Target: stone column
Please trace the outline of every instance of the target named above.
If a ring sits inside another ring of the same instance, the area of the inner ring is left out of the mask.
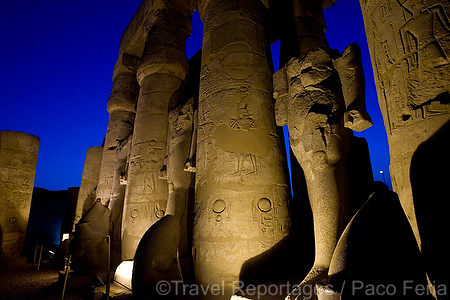
[[[137,78],[141,87],[136,112],[136,117],[130,153],[128,174],[122,227],[122,260],[132,260],[139,242],[143,235],[151,225],[164,216],[168,195],[168,189],[167,182],[158,178],[164,159],[167,139],[168,117],[169,110],[176,105],[183,93],[183,86],[188,70],[188,63],[185,51],[185,41],[190,32],[190,17],[178,11],[173,7],[166,7],[166,2],[155,1],[154,5],[159,7],[155,12],[155,18],[151,19],[152,23],[146,25],[149,29],[144,52],[137,73]]]
[[[139,85],[136,78],[136,72],[139,61],[137,57],[122,52],[119,56],[119,62],[116,66],[113,77],[114,84],[107,105],[107,109],[110,115],[107,133],[105,138],[102,165],[100,172],[99,184],[97,190],[97,198],[100,198],[101,202],[109,208],[111,212],[111,226],[110,230],[111,244],[111,268],[115,269],[121,261],[121,231],[125,186],[121,184],[120,179],[125,171],[129,149],[128,145],[132,135],[136,113],[135,109],[138,97],[139,89]]]
[[[96,196],[104,205],[112,198],[116,165],[116,151],[119,143],[127,138],[133,132],[133,128],[135,115],[135,108],[137,100],[139,88],[136,78],[136,71],[138,60],[136,57],[123,53],[119,58],[122,62],[120,69],[115,71],[113,79],[114,83],[108,103],[107,108],[109,115],[109,121],[107,131],[104,142],[102,162]]]
[[[230,1],[199,1],[199,10],[204,23],[202,62],[198,116],[196,196],[193,241],[193,255],[197,282],[205,286],[214,284],[225,285],[225,298],[230,296],[234,282],[239,280],[244,262],[269,249],[289,233],[290,223],[287,204],[289,192],[285,169],[285,161],[279,133],[274,118],[272,91],[272,77],[273,69],[264,27],[263,12],[264,7],[260,0]]]
[[[450,74],[450,31],[449,12],[450,0],[434,1],[412,0],[394,1],[360,0],[367,35],[367,39],[373,67],[379,103],[385,124],[390,152],[390,171],[393,189],[397,193],[415,234],[417,240],[421,245],[417,224],[410,179],[411,158],[419,145],[430,138],[440,128],[450,120],[449,90],[450,86],[449,78]],[[441,171],[443,175],[448,173]]]
[[[95,193],[96,189],[99,179],[99,175],[103,152],[103,147],[91,147],[87,149],[79,192],[78,196],[76,209],[75,214],[75,218],[72,231],[76,230],[75,229],[75,224],[77,224],[83,215],[94,204],[95,200]]]
[[[23,132],[7,131],[0,131],[0,227],[1,247],[0,255],[5,256],[11,256],[20,255],[24,244],[31,204],[40,140],[35,136]]]

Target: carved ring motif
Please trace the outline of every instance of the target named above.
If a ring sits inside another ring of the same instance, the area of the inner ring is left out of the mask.
[[[220,213],[224,211],[226,207],[226,205],[225,201],[221,199],[217,199],[213,204],[212,209],[215,213]]]

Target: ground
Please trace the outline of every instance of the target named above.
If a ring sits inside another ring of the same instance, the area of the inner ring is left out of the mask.
[[[26,257],[15,257],[17,258],[0,261],[0,300],[52,300],[61,299],[63,288],[63,280],[58,281],[59,273],[64,267],[64,262],[54,259],[45,260],[40,266],[39,272],[37,266],[33,266],[33,263],[27,261]],[[88,286],[80,288],[70,288],[65,290],[64,300],[85,300],[94,299],[93,287]]]

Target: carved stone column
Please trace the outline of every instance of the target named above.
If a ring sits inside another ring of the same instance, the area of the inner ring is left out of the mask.
[[[132,134],[135,115],[135,108],[137,100],[139,88],[136,78],[136,71],[138,58],[123,53],[121,58],[122,62],[122,66],[115,75],[113,79],[114,83],[109,100],[108,99],[107,109],[109,113],[109,121],[107,131],[104,142],[104,146],[102,162],[96,196],[105,205],[112,197],[114,182],[114,177],[116,166],[116,151],[119,143]]]
[[[185,41],[190,32],[190,17],[178,12],[174,7],[165,7],[165,3],[155,1],[155,6],[159,6],[155,13],[155,18],[151,19],[152,23],[147,25],[149,29],[145,49],[137,73],[137,78],[141,87],[137,106],[135,123],[130,156],[123,220],[122,237],[122,260],[132,259],[142,236],[151,225],[164,216],[168,195],[168,189],[167,182],[158,178],[164,159],[167,139],[168,117],[169,110],[176,105],[179,99],[183,94],[183,84],[188,71],[188,63],[185,51]]]
[[[121,53],[119,57],[120,64],[116,64],[113,78],[114,84],[107,105],[107,109],[109,113],[109,121],[107,131],[104,142],[102,157],[96,196],[103,204],[111,210],[111,226],[110,230],[111,244],[111,266],[113,269],[120,263],[121,259],[120,251],[121,247],[121,225],[122,221],[121,217],[123,212],[124,190],[121,186],[119,180],[121,171],[123,172],[127,157],[119,155],[125,141],[129,140],[133,132],[134,121],[135,117],[135,109],[137,101],[139,88],[136,77],[136,71],[139,59],[126,53]]]
[[[38,137],[23,132],[7,131],[0,131],[0,228],[1,244],[0,255],[5,256],[19,256],[24,244],[30,210],[39,148],[40,141]]]
[[[75,230],[75,224],[77,224],[85,212],[94,204],[95,200],[95,193],[97,185],[99,180],[99,176],[103,152],[103,147],[91,147],[87,149],[86,154],[82,176],[75,214],[75,218],[73,226],[73,230]]]
[[[289,233],[290,225],[287,203],[289,192],[285,170],[285,160],[278,130],[274,118],[272,91],[272,65],[263,24],[263,4],[258,0],[239,1],[235,0],[225,1],[199,1],[199,10],[204,23],[202,62],[198,116],[197,164],[195,213],[193,240],[193,252],[195,272],[198,283],[203,285],[224,284],[225,292],[224,297],[230,297],[233,285],[247,271],[243,266],[246,261],[269,249]]]
[[[433,1],[412,0],[392,1],[361,0],[360,2],[365,24],[369,49],[371,56],[380,108],[384,119],[390,150],[390,171],[393,189],[398,195],[420,247],[421,245],[410,179],[411,158],[420,144],[426,141],[446,123],[450,120],[449,92],[450,88],[450,35],[449,8],[450,4],[449,0]],[[448,179],[448,172],[443,170],[440,174]],[[440,204],[433,209],[443,209]],[[438,159],[436,164],[444,165]],[[426,164],[433,165],[432,159]]]

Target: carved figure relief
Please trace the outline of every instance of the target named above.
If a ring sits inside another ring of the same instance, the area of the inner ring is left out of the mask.
[[[153,172],[149,171],[148,171],[145,176],[143,184],[143,194],[151,194],[155,193],[155,189],[156,185],[155,184],[155,180]]]
[[[444,75],[439,69],[449,64],[449,57],[443,46],[442,40],[450,36],[450,22],[448,17],[444,10],[443,6],[439,4],[431,6],[427,5],[424,0],[398,0],[399,4],[411,15],[400,28],[400,34],[404,52],[408,65],[407,69],[408,89],[408,104],[414,108],[422,105],[437,95],[433,90],[442,85],[442,81],[446,81],[446,75],[450,68],[445,67],[446,71]],[[446,87],[442,87],[448,91],[450,88]]]
[[[253,174],[257,174],[256,154],[246,153],[240,153],[238,158],[237,167],[237,171],[233,174],[238,175],[244,174],[246,175]]]
[[[389,126],[390,133],[401,127],[411,125],[433,116],[450,112],[450,105],[437,96],[450,91],[447,75],[450,70],[450,22],[445,5],[427,0],[384,0],[382,1],[366,1],[360,2],[367,21],[371,26],[372,34],[368,35],[379,83],[380,95]]]
[[[230,118],[231,128],[237,130],[249,130],[254,128],[255,126],[255,122],[250,111],[248,109],[247,104],[245,104],[238,108],[237,118]]]

